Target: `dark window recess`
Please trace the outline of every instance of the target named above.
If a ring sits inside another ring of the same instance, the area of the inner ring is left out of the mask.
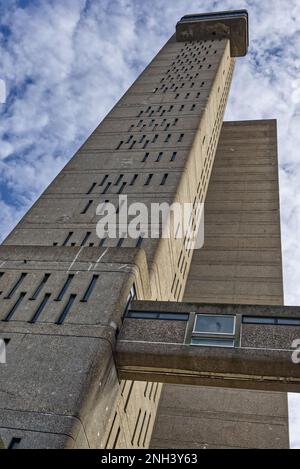
[[[130,318],[139,319],[150,319],[167,320],[184,321],[188,321],[189,319],[189,314],[187,313],[182,313],[164,312],[166,313],[161,312],[139,311],[137,311],[129,310],[126,315],[126,317]]]
[[[176,125],[178,121],[178,118],[175,118],[173,124],[173,126],[177,126]]]
[[[196,106],[194,103],[191,107],[191,111],[194,111]]]
[[[126,182],[123,182],[117,193],[120,194],[122,193],[126,185]]]
[[[138,248],[142,245],[143,239],[142,235],[141,237],[140,235],[138,239],[137,238],[136,247]]]
[[[43,311],[51,295],[50,293],[46,293],[42,301],[38,307],[34,315],[30,321],[28,322],[32,323],[35,323]]]
[[[107,182],[107,184],[102,192],[102,194],[108,193],[107,192],[111,185],[110,181],[108,184]]]
[[[133,139],[133,135],[130,135],[126,142],[126,144],[129,144],[132,139]]]
[[[161,159],[163,155],[163,152],[159,152],[158,156],[157,154],[156,162],[159,162]]]
[[[120,149],[124,142],[122,141],[120,141],[116,148],[116,150]]]
[[[60,292],[55,300],[56,301],[61,301],[68,288],[74,277],[74,274],[70,274],[64,284]]]
[[[184,138],[184,134],[180,134],[179,139],[178,137],[178,142],[182,142],[183,138]]]
[[[87,242],[91,235],[91,232],[87,232],[84,237],[80,245],[81,246],[85,246]]]
[[[91,205],[92,205],[93,201],[94,200],[89,200],[87,204],[85,206],[81,212],[81,214],[86,214]]]
[[[6,322],[8,322],[12,317],[16,311],[18,307],[22,301],[26,294],[26,292],[21,292],[18,299],[17,300],[8,313],[3,321]]]
[[[58,244],[59,243],[55,242],[54,241],[53,246],[58,246]]]
[[[146,140],[143,146],[143,150],[144,149],[148,146],[149,142],[149,140]]]
[[[135,183],[138,177],[138,174],[135,174],[132,179],[130,183],[130,186],[133,186]]]
[[[93,241],[92,243],[89,243],[89,247],[93,247],[94,245]]]
[[[140,117],[143,113],[145,111],[141,110],[137,116],[138,117]]]
[[[95,181],[90,187],[86,194],[87,194],[87,195],[91,193],[96,186],[97,184]]]
[[[117,245],[118,248],[122,247],[123,241],[124,243],[124,238],[119,238]]]
[[[46,273],[41,281],[38,285],[33,294],[29,299],[31,300],[35,300],[41,291],[48,280],[51,274],[47,273]]]
[[[149,174],[144,185],[149,185],[153,176],[153,174]]]
[[[177,152],[173,152],[171,157],[170,160],[171,161],[175,161],[177,154]]]
[[[105,185],[104,184],[107,180],[109,176],[107,175],[105,175],[99,185],[101,186]]]
[[[94,275],[87,288],[81,300],[81,302],[87,302],[91,295],[98,279],[99,277],[98,275]]]
[[[165,185],[165,183],[168,177],[168,176],[167,172],[166,175],[165,173],[160,184],[161,185]]]
[[[129,148],[130,149],[131,149],[135,146],[136,142],[135,139],[131,144]]]
[[[152,140],[152,143],[155,143],[156,142],[158,138],[158,134],[154,135],[154,136]]]
[[[142,162],[146,162],[149,156],[149,155],[148,151],[146,154],[145,152],[144,158],[143,156]]]
[[[142,143],[146,137],[146,135],[143,135],[140,140],[139,143]]]
[[[252,317],[248,316],[244,316],[242,320],[243,324],[251,324],[272,325],[293,326],[300,326],[300,318],[286,318],[264,317],[254,316]]]
[[[21,273],[21,274],[16,282],[12,287],[8,294],[5,298],[6,299],[10,299],[16,291],[23,281],[27,275],[27,273]]]
[[[182,111],[184,109],[184,105],[181,105],[179,111]]]
[[[168,134],[165,140],[165,143],[169,142],[170,138],[171,138],[171,134]]]
[[[172,105],[170,105],[168,112],[171,112],[174,106]]]
[[[102,238],[99,243],[99,247],[103,247],[105,243],[106,239],[107,238]]]
[[[62,312],[56,323],[56,324],[60,325],[63,324],[64,321],[72,306],[76,298],[76,294],[71,294],[68,301],[64,307]]]
[[[115,183],[115,185],[118,185],[122,180],[124,176],[122,173],[121,175],[119,175]]]
[[[164,131],[167,131],[169,129],[170,125],[170,123],[169,123],[165,126]]]
[[[10,442],[7,448],[8,449],[16,449],[19,445],[21,442],[21,438],[19,438],[13,437]]]

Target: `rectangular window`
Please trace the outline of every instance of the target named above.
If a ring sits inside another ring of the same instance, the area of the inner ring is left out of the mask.
[[[84,295],[81,300],[81,302],[87,302],[91,295],[98,279],[99,277],[99,275],[93,275],[92,279],[89,284]]]
[[[120,141],[116,148],[116,150],[119,150],[123,144],[125,142],[121,141]]]
[[[50,273],[46,273],[41,281],[38,285],[33,294],[30,298],[30,300],[35,300],[45,285],[49,278],[51,274]]]
[[[21,273],[21,274],[16,282],[12,287],[8,294],[5,298],[6,299],[10,299],[16,291],[23,281],[27,275],[27,273]]]
[[[80,245],[81,247],[86,245],[87,242],[91,235],[91,232],[87,232]]]
[[[177,154],[177,152],[173,152],[171,157],[170,161],[173,161],[171,162],[175,161]]]
[[[139,175],[135,174],[132,179],[130,183],[130,186],[133,186],[135,183],[138,177],[138,176]]]
[[[90,187],[86,194],[87,194],[87,195],[91,193],[96,186],[97,184],[95,181]]]
[[[118,176],[116,181],[115,184],[116,185],[118,185],[122,180],[124,176],[123,174],[122,174]]]
[[[144,158],[143,156],[142,162],[146,162],[149,156],[149,155],[148,151],[146,154],[145,152]]]
[[[165,140],[165,143],[168,143],[170,141],[171,135],[172,134],[168,134]]]
[[[184,138],[184,134],[180,134],[179,139],[178,137],[178,142],[182,142],[183,138]]]
[[[192,338],[191,344],[194,345],[212,347],[224,347],[233,348],[234,346],[234,339],[223,339],[217,338],[219,339],[207,338]]]
[[[126,316],[126,317],[130,318],[139,319],[152,319],[163,320],[184,321],[188,321],[189,317],[189,313],[183,313],[161,312],[141,311],[137,311],[129,310]]]
[[[94,200],[89,200],[81,212],[81,214],[86,214],[91,205],[92,205],[93,201]]]
[[[159,153],[155,161],[158,162],[160,161],[163,155],[163,152],[159,152]]]
[[[6,322],[8,322],[12,317],[16,311],[18,307],[22,301],[26,294],[26,292],[21,292],[18,299],[17,300],[13,306],[10,310],[7,315],[3,321]]]
[[[161,186],[164,185],[165,185],[165,183],[168,177],[168,174],[164,174],[164,175],[160,184]]]
[[[126,182],[123,182],[117,193],[120,194],[122,193],[126,185]]]
[[[107,175],[105,175],[99,185],[99,186],[103,186],[104,184],[107,180],[109,176]]]
[[[108,184],[107,182],[107,184],[102,192],[102,194],[108,193],[107,192],[111,185],[110,181]]]
[[[38,307],[33,317],[32,318],[29,322],[31,323],[35,323],[38,319],[43,311],[51,295],[50,293],[46,293],[42,301]]]
[[[55,300],[56,301],[61,301],[64,295],[68,288],[74,277],[74,274],[69,274],[60,292]]]
[[[56,323],[56,324],[60,325],[63,324],[64,321],[72,306],[76,298],[76,294],[71,294],[68,301],[63,309],[63,310],[59,318]]]
[[[254,324],[271,325],[292,326],[300,326],[300,318],[288,318],[266,317],[254,316],[252,317],[248,316],[244,316],[242,320],[243,324]]]
[[[235,316],[208,315],[196,315],[196,319],[194,328],[194,332],[201,333],[226,334],[235,334]]]
[[[153,174],[149,174],[146,181],[144,185],[149,185],[153,176]]]

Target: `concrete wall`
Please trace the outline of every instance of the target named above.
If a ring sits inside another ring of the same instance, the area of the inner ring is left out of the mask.
[[[205,244],[203,249],[194,252],[183,301],[203,303],[252,304],[282,305],[283,298],[278,179],[276,121],[253,121],[249,122],[226,122],[223,126],[208,191],[205,207]],[[155,448],[162,447],[212,448],[218,447],[269,448],[283,448],[289,446],[287,395],[278,393],[193,388],[186,386],[167,385],[164,386],[151,446]]]

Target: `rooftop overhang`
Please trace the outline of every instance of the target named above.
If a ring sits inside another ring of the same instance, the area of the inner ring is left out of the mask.
[[[176,40],[180,42],[195,41],[209,39],[222,39],[226,38],[230,39],[232,57],[241,57],[246,55],[248,50],[249,42],[248,15],[247,10],[234,10],[236,11],[231,11],[212,13],[187,15],[181,18],[181,19],[176,26]]]

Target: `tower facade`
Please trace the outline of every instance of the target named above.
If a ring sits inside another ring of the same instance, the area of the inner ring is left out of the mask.
[[[246,54],[248,33],[246,11],[210,15],[184,17],[177,26],[177,31],[29,211],[0,247],[0,268],[1,312],[0,337],[6,342],[7,362],[1,365],[0,435],[6,447],[77,448],[141,448],[149,446],[162,388],[161,384],[119,380],[114,358],[115,345],[124,315],[131,300],[176,301],[192,297],[194,301],[238,301],[237,284],[228,286],[230,293],[222,293],[216,278],[216,294],[209,287],[196,285],[203,259],[210,254],[204,249],[199,259],[187,247],[184,239],[160,237],[160,224],[146,223],[143,233],[136,239],[126,237],[126,225],[118,224],[118,234],[114,239],[97,236],[96,225],[99,220],[99,203],[114,204],[117,214],[124,209],[120,196],[127,195],[127,203],[142,202],[148,207],[155,203],[204,203],[211,183],[211,177],[236,57]],[[209,233],[209,249],[221,263],[233,256],[230,271],[235,273],[232,278],[244,277],[242,259],[249,254],[240,251],[247,243],[240,235],[244,223],[257,227],[266,214],[257,214],[249,221],[243,213],[242,200],[239,193],[239,209],[231,220],[239,219],[238,231],[232,234],[232,240],[218,246]],[[282,283],[277,271],[277,282],[271,294],[275,304],[282,302]],[[248,191],[247,180],[239,181],[238,169],[232,164],[232,171],[243,195]],[[262,158],[271,158],[275,140],[262,144],[266,153]],[[280,242],[273,246],[280,267]],[[258,246],[263,259],[268,257],[263,242]],[[259,296],[242,294],[240,299],[247,302]],[[208,206],[216,204],[217,192],[213,191]],[[272,223],[278,227],[278,208]],[[217,216],[222,221],[224,215],[222,206]],[[149,226],[158,235],[149,237]],[[229,140],[237,133],[235,127],[230,133]],[[209,261],[211,276],[215,270]],[[154,431],[159,431],[159,417]],[[215,220],[213,210],[208,219]],[[226,124],[222,138],[226,140]],[[163,416],[164,399],[160,410]],[[197,215],[192,212],[192,223]],[[265,276],[272,277],[271,269]],[[207,227],[215,226],[212,220]]]

